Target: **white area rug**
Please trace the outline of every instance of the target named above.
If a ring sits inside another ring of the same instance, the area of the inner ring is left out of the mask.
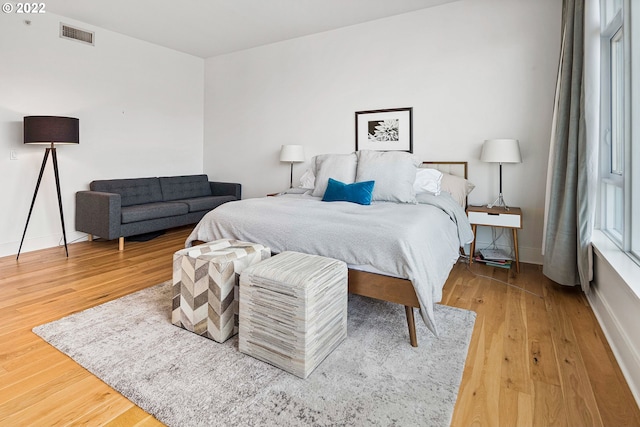
[[[404,307],[358,296],[349,296],[348,338],[305,380],[238,352],[236,336],[222,345],[171,325],[171,285],[166,282],[59,320],[36,327],[33,331],[142,408],[169,426],[307,426],[347,425],[358,426],[448,426],[451,420],[476,314],[470,311],[437,305],[435,315],[441,335],[436,339],[416,315],[419,348],[412,348],[409,343]]]

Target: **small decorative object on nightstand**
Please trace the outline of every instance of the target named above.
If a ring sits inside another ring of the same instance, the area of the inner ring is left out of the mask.
[[[469,261],[470,265],[473,261],[473,257],[475,252],[475,240],[477,225],[507,228],[511,228],[512,232],[516,267],[516,272],[520,272],[518,247],[517,234],[517,230],[522,228],[522,212],[520,208],[516,207],[509,207],[508,210],[504,207],[470,206],[467,209],[467,214],[473,229],[474,239],[471,244]]]

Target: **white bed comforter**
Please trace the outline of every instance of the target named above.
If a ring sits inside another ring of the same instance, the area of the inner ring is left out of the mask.
[[[443,286],[459,254],[459,247],[472,241],[473,235],[464,211],[446,192],[438,197],[420,193],[417,205],[381,202],[365,206],[347,202],[322,202],[319,198],[296,195],[247,199],[223,204],[210,212],[199,222],[186,241],[187,248],[197,240],[208,242],[222,238],[230,238],[264,244],[277,253],[287,250],[320,255],[340,260],[352,265],[369,265],[392,276],[409,279],[413,284],[421,306],[420,314],[432,333],[438,335],[433,314],[433,304],[441,300]]]

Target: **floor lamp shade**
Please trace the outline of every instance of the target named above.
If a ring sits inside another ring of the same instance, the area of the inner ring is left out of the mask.
[[[79,121],[77,118],[53,116],[28,116],[24,118],[24,144],[79,144]]]

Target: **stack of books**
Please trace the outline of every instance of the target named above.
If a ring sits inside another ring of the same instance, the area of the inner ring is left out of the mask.
[[[512,261],[511,257],[499,249],[483,249],[478,251],[474,257],[474,261],[486,264],[491,266],[509,269],[511,266]]]

